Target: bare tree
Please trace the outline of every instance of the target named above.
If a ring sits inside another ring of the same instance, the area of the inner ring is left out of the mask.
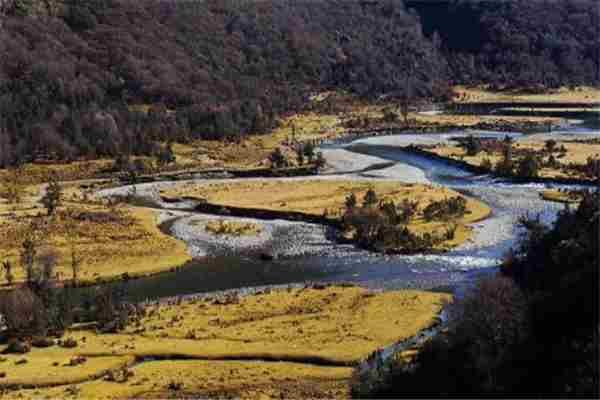
[[[72,275],[73,284],[77,282],[79,275],[80,268],[83,261],[83,257],[79,252],[77,245],[77,222],[73,216],[71,211],[67,211],[67,240],[70,252],[71,263],[70,264]]]
[[[58,263],[59,255],[55,250],[50,248],[43,251],[38,257],[36,261],[39,269],[40,283],[45,285],[51,281],[54,277],[54,271]]]
[[[20,264],[24,271],[25,272],[26,282],[29,286],[35,286],[41,277],[41,271],[35,266],[38,259],[39,250],[44,238],[47,233],[47,227],[43,218],[34,218],[29,224],[25,226],[21,234],[23,238],[20,256]]]
[[[9,260],[2,262],[2,267],[4,271],[5,277],[6,280],[9,286],[11,286],[14,280],[14,276],[12,272],[12,264]]]
[[[27,285],[32,285],[37,279],[35,267],[35,260],[37,252],[37,242],[30,237],[26,237],[22,244],[21,255],[21,265],[25,272],[26,279]]]
[[[18,205],[21,201],[25,193],[25,186],[22,181],[22,172],[21,168],[12,168],[7,171],[6,178],[3,180],[2,185],[0,196],[6,199],[9,204]]]
[[[0,295],[0,312],[3,317],[9,337],[15,337],[19,338],[24,336],[39,335],[44,336],[47,332],[48,321],[46,311],[42,301],[30,288],[17,289]]]

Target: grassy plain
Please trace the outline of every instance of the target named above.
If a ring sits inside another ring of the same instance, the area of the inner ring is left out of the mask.
[[[11,261],[16,284],[25,279],[25,271],[18,267],[22,243],[26,237],[31,237],[38,245],[40,254],[50,249],[59,257],[56,270],[56,280],[72,280],[72,257],[73,251],[81,261],[77,280],[79,284],[88,284],[121,278],[125,273],[130,277],[143,276],[168,270],[181,265],[190,259],[186,245],[161,231],[157,226],[156,211],[149,209],[122,205],[111,208],[102,202],[82,199],[81,191],[72,186],[64,190],[66,199],[54,216],[46,217],[46,212],[40,203],[38,186],[34,186],[28,189],[28,194],[15,206],[0,200],[0,252],[3,261]],[[5,275],[0,274],[0,284],[6,285],[7,281]]]
[[[378,348],[412,336],[433,323],[444,302],[451,300],[447,294],[406,290],[394,292],[375,293],[358,287],[328,287],[321,289],[304,288],[275,291],[265,294],[234,298],[221,303],[205,300],[185,300],[179,304],[154,306],[149,309],[146,317],[120,334],[98,334],[90,330],[67,331],[67,336],[76,339],[79,346],[69,349],[56,346],[44,349],[35,348],[26,355],[5,355],[0,363],[0,371],[7,375],[0,379],[0,387],[11,389],[6,395],[10,398],[74,397],[81,398],[166,397],[190,395],[214,396],[227,394],[246,398],[273,397],[348,397],[348,380],[354,365]],[[130,378],[120,383],[101,379],[111,369],[116,377],[123,368],[129,369]],[[85,356],[85,361],[76,367],[70,366],[70,359]],[[19,359],[26,359],[27,363],[17,364]],[[16,385],[22,385],[21,390],[14,390]]]
[[[583,197],[577,194],[571,193],[567,193],[556,190],[546,190],[541,193],[541,197],[546,200],[551,201],[562,203],[573,204],[579,203]]]
[[[483,87],[474,87],[456,86],[453,91],[457,94],[453,101],[462,103],[481,102],[505,102],[509,103],[530,102],[540,102],[549,103],[553,102],[570,103],[600,102],[600,89],[592,87],[561,88],[534,94],[516,90],[493,91]]]
[[[544,166],[539,170],[539,176],[549,178],[586,178],[580,172],[565,168],[570,164],[585,164],[588,158],[596,159],[600,158],[600,144],[596,144],[576,142],[565,140],[557,140],[556,148],[564,147],[566,151],[565,155],[560,157],[555,153],[553,153],[556,163],[554,167]],[[447,145],[440,145],[426,150],[441,156],[457,160],[461,160],[476,166],[481,166],[486,158],[494,165],[502,158],[501,154],[497,152],[492,153],[483,151],[474,156],[469,156],[464,148],[458,144],[451,144]],[[528,150],[536,154],[541,156],[544,161],[548,160],[550,154],[545,152],[545,140],[540,140],[533,136],[513,145],[515,149],[522,150]],[[517,156],[514,160],[518,160]]]
[[[183,197],[205,200],[210,203],[225,206],[260,209],[287,212],[301,212],[307,214],[321,216],[326,213],[331,218],[338,218],[342,214],[346,197],[351,193],[355,194],[360,205],[368,189],[373,189],[381,200],[392,200],[397,204],[405,200],[419,201],[418,211],[422,211],[431,202],[457,196],[464,197],[451,189],[386,181],[328,180],[295,180],[291,181],[271,180],[265,181],[254,180],[246,182],[194,184],[183,184],[164,191],[163,195],[170,198]],[[467,240],[472,229],[466,225],[486,218],[491,212],[489,207],[477,200],[466,198],[468,213],[461,219],[457,221],[457,229],[455,239],[444,243],[444,247],[453,247]],[[443,230],[448,224],[436,221],[425,221],[419,214],[409,226],[412,231],[421,234],[426,232],[430,233]]]

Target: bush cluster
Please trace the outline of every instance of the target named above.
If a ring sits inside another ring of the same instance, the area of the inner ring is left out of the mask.
[[[465,215],[467,202],[466,199],[460,196],[456,196],[438,201],[431,202],[423,211],[424,218],[428,221],[438,220],[439,221],[446,221],[452,219],[457,219],[461,218]]]
[[[369,190],[364,197],[362,205],[359,205],[354,194],[349,194],[346,200],[346,207],[342,219],[343,230],[352,235],[352,239],[358,246],[378,252],[393,253],[412,253],[428,251],[445,241],[454,239],[457,226],[452,224],[445,231],[437,233],[426,233],[419,235],[411,231],[407,226],[416,216],[419,204],[417,201],[410,201],[406,199],[397,205],[392,201],[380,201],[373,190]],[[431,203],[423,212],[429,208],[428,215],[433,219],[442,219],[446,221],[464,216],[466,202],[463,198],[459,197]]]

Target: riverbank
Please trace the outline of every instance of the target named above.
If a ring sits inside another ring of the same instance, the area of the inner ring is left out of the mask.
[[[575,192],[568,191],[550,190],[546,190],[541,193],[541,197],[545,200],[550,201],[566,204],[573,204],[575,205],[581,202],[583,195],[579,193]]]

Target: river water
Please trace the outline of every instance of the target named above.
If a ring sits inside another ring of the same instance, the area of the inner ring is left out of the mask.
[[[384,136],[357,140],[350,143],[325,146],[322,150],[336,173],[359,170],[366,166],[388,161],[394,164],[386,168],[362,173],[352,173],[342,177],[365,180],[380,179],[408,182],[425,182],[435,185],[443,185],[481,200],[490,206],[493,212],[491,217],[474,225],[474,235],[470,241],[447,253],[434,255],[379,255],[357,249],[350,245],[337,245],[326,229],[312,224],[282,221],[264,221],[266,237],[257,239],[258,243],[238,243],[235,239],[211,238],[190,229],[195,221],[214,217],[186,211],[184,205],[164,204],[157,198],[157,188],[172,183],[153,183],[137,186],[138,193],[151,197],[173,219],[168,227],[172,235],[186,241],[196,259],[177,271],[128,282],[128,291],[131,298],[135,300],[267,285],[278,285],[311,281],[347,281],[377,289],[419,288],[452,290],[460,294],[481,275],[494,273],[504,254],[511,248],[519,245],[521,232],[517,222],[522,215],[539,215],[543,222],[551,224],[562,205],[542,200],[539,192],[550,187],[574,188],[574,186],[543,184],[515,184],[485,175],[478,176],[450,164],[407,153],[401,147],[411,144],[432,144],[446,141],[465,132],[448,134],[429,134]],[[272,261],[264,261],[244,250],[253,247],[280,246],[283,258]],[[599,132],[577,128],[557,134],[600,137]],[[479,132],[484,136],[503,135],[507,133]],[[128,188],[120,188],[101,194],[107,196]],[[510,134],[520,141],[520,134]],[[322,176],[314,179],[326,179],[334,177]]]

